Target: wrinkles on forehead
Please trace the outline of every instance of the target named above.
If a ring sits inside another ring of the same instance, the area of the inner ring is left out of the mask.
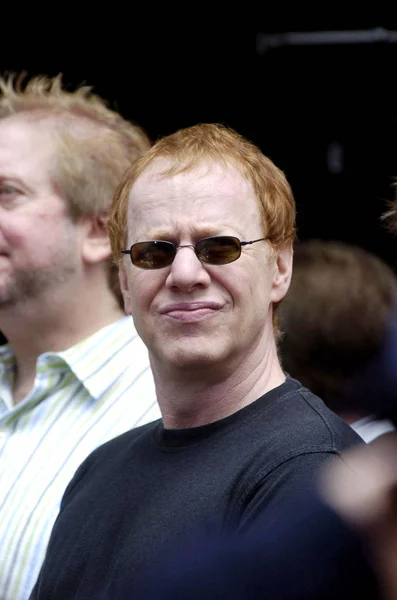
[[[151,239],[155,236],[169,236],[170,232],[176,232],[183,229],[185,233],[189,232],[194,236],[197,231],[203,237],[220,233],[220,224],[224,234],[229,230],[236,231],[236,215],[244,214],[244,221],[252,224],[260,233],[262,229],[262,220],[258,202],[250,182],[243,177],[237,169],[217,163],[203,163],[191,170],[182,172],[171,176],[162,174],[171,163],[168,161],[156,161],[138,178],[131,191],[128,213],[128,230],[132,236],[136,232]]]

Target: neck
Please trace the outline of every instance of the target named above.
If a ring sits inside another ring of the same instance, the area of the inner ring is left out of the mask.
[[[161,365],[151,357],[151,363],[156,386],[157,395],[163,418],[164,428],[174,429],[196,427],[214,422],[233,414],[253,402],[267,392],[285,382],[285,376],[279,363],[275,342],[263,352],[255,352],[239,361],[228,361],[228,365],[223,368],[218,364],[211,369],[205,368],[194,373],[187,371],[182,368],[171,370],[169,366]]]
[[[58,294],[44,300],[32,298],[17,303],[13,306],[0,309],[0,329],[12,346],[16,359],[16,370],[14,380],[14,403],[24,398],[31,389],[35,378],[37,357],[46,352],[58,352],[63,351],[92,335],[101,328],[116,321],[124,315],[115,297],[107,287],[99,289],[94,285],[94,289],[87,285],[69,294]]]

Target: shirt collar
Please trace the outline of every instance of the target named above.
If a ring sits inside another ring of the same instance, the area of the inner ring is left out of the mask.
[[[131,378],[137,377],[148,368],[149,363],[148,352],[146,347],[138,335],[134,326],[132,317],[126,315],[114,323],[104,327],[67,350],[59,352],[48,352],[41,355],[37,360],[37,369],[43,361],[58,363],[60,358],[74,374],[78,380],[82,383],[93,398],[98,399],[106,390],[107,385],[111,385],[128,370]],[[1,370],[15,363],[15,355],[9,343],[0,347]]]
[[[57,353],[65,362],[90,393],[96,399],[103,394],[107,386],[113,384],[128,369],[136,372],[130,373],[131,377],[137,377],[149,366],[148,350],[138,335],[133,323],[132,317],[126,316],[116,322],[101,329],[91,336],[65,351]]]

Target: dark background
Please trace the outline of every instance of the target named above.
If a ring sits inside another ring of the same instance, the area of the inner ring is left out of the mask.
[[[386,230],[380,219],[392,194],[391,185],[397,174],[397,103],[395,91],[397,74],[397,43],[379,42],[375,43],[289,46],[268,49],[264,54],[257,51],[258,33],[271,33],[384,29],[397,32],[396,20],[375,15],[375,7],[370,18],[336,19],[325,5],[319,18],[303,23],[284,6],[270,14],[266,7],[236,11],[232,19],[213,19],[211,13],[198,15],[198,7],[181,8],[175,18],[153,6],[148,7],[149,18],[134,14],[134,7],[113,14],[110,6],[100,24],[88,19],[87,25],[71,15],[58,16],[55,25],[28,28],[28,35],[17,28],[7,28],[0,44],[0,72],[25,70],[30,74],[63,72],[65,82],[72,87],[83,82],[91,85],[125,116],[141,124],[153,139],[198,122],[220,122],[230,125],[253,141],[284,170],[292,186],[297,202],[299,239],[315,237],[342,240],[357,244],[376,253],[394,267],[397,263],[397,242]],[[25,14],[25,28],[30,18]]]

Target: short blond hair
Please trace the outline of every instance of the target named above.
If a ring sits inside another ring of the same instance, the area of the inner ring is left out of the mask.
[[[77,215],[101,212],[109,208],[116,187],[126,169],[144,152],[150,148],[150,140],[142,128],[124,119],[116,112],[109,108],[105,100],[92,92],[90,86],[82,86],[72,91],[65,90],[62,85],[62,74],[52,78],[45,76],[35,76],[24,84],[25,76],[12,74],[5,78],[0,78],[0,120],[18,114],[27,118],[30,122],[37,121],[50,126],[50,131],[55,137],[59,151],[56,155],[53,175],[70,205],[72,212]]]
[[[236,167],[253,186],[262,214],[265,234],[275,249],[279,248],[293,241],[295,237],[295,203],[291,189],[283,172],[252,143],[232,129],[220,124],[200,124],[179,131],[160,140],[127,170],[115,193],[109,223],[109,233],[114,258],[117,262],[121,257],[121,250],[127,246],[127,214],[130,191],[140,175],[157,159],[169,159],[172,166],[161,173],[166,177],[191,170],[202,161],[206,160]]]
[[[141,127],[124,119],[120,114],[110,108],[105,100],[92,92],[92,88],[88,86],[81,86],[72,91],[65,90],[62,83],[62,73],[52,78],[42,75],[26,80],[25,74],[11,74],[5,77],[0,77],[0,119],[19,115],[31,123],[43,125],[54,141],[56,150],[51,170],[50,177],[65,199],[74,218],[87,214],[107,217],[115,190],[126,169],[152,145],[149,138]],[[116,275],[114,272],[111,278],[112,289],[121,300]]]

